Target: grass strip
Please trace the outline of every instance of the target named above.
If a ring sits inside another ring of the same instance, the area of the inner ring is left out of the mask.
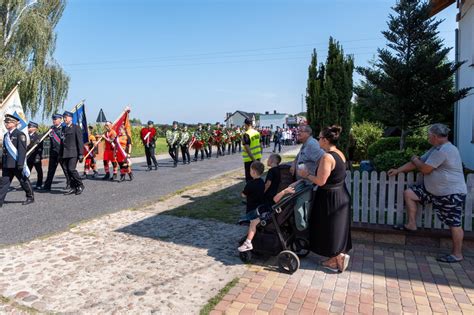
[[[226,286],[220,290],[218,294],[214,297],[210,299],[206,305],[200,310],[200,315],[205,315],[210,314],[210,313],[215,307],[231,289],[239,282],[239,278],[234,278],[233,280],[226,284]]]

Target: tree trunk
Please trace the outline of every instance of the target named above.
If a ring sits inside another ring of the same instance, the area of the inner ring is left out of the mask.
[[[404,128],[406,127],[402,127],[400,139],[400,151],[403,151],[405,149],[406,143],[406,138],[409,132]]]

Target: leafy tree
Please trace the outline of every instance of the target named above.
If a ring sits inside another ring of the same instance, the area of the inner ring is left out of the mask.
[[[329,41],[328,55],[325,64],[321,64],[317,67],[317,58],[316,51],[313,50],[311,61],[308,72],[307,92],[306,99],[308,115],[308,120],[315,133],[319,133],[322,128],[336,124],[341,126],[343,130],[340,140],[340,146],[342,150],[347,151],[349,144],[349,135],[351,127],[351,117],[353,81],[352,77],[354,66],[353,58],[350,56],[345,56],[342,48],[339,43],[331,37]]]
[[[406,135],[412,129],[435,122],[446,122],[451,121],[453,104],[458,100],[466,96],[469,89],[455,91],[453,82],[454,74],[463,63],[447,61],[447,56],[451,48],[443,48],[443,42],[438,36],[438,27],[441,21],[430,17],[431,6],[427,1],[413,0],[399,0],[393,8],[395,14],[390,14],[388,24],[388,30],[382,32],[388,43],[386,48],[378,49],[378,58],[373,67],[358,68],[358,72],[365,77],[369,88],[373,86],[377,94],[379,90],[385,98],[384,102],[372,102],[373,110],[377,112],[378,117],[385,117],[385,121],[392,126],[399,126],[402,130],[402,135],[400,141],[400,149],[404,149]]]
[[[53,54],[55,49],[56,37],[54,30],[61,17],[66,4],[66,0],[0,0],[0,98],[5,97],[18,81],[22,81],[20,94],[25,111],[35,115],[42,107],[43,115],[48,115],[62,106],[67,95],[69,78],[55,60]]]
[[[383,93],[373,85],[365,80],[362,80],[359,84],[354,87],[355,101],[353,108],[353,122],[356,123],[370,122],[375,123],[380,123],[385,126],[389,126],[393,123],[386,116],[383,111],[379,110],[387,100]]]

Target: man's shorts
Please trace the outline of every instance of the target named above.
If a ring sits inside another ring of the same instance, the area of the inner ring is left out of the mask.
[[[464,207],[466,196],[465,194],[454,194],[443,196],[435,196],[430,193],[425,189],[424,185],[414,185],[409,187],[417,196],[419,198],[422,205],[425,205],[429,203],[432,203],[434,209],[439,219],[446,225],[450,227],[460,227],[462,222],[462,211]]]

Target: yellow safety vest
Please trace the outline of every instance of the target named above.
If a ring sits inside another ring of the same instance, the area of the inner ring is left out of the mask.
[[[262,157],[262,149],[260,143],[260,133],[254,129],[250,129],[245,132],[249,137],[250,139],[250,145],[249,145],[251,153],[255,159],[261,159]],[[249,162],[253,160],[250,158],[245,150],[242,150],[242,155],[244,163],[245,162]]]

